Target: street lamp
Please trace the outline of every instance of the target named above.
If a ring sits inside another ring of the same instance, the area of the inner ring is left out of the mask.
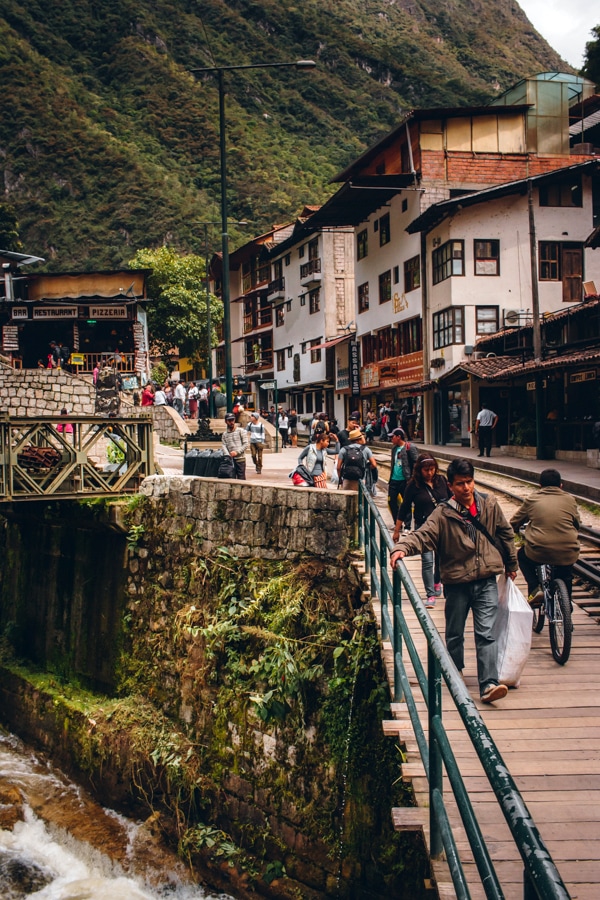
[[[205,271],[206,306],[207,310],[207,363],[209,416],[213,417],[214,413],[212,391],[212,338],[211,317],[210,296],[209,265],[208,228],[212,226],[217,226],[221,224],[220,222],[198,222],[197,224],[202,225],[204,229]],[[238,221],[229,223],[239,226],[244,226],[248,224],[246,221]]]
[[[285,67],[303,69],[316,67],[314,60],[298,60],[294,62],[249,64],[228,66],[213,66],[190,69],[191,74],[216,72],[218,77],[219,107],[219,127],[221,186],[222,265],[222,289],[224,336],[225,370],[227,401],[227,412],[232,411],[233,385],[231,341],[230,281],[229,276],[229,238],[227,230],[228,214],[227,191],[225,100],[224,83],[224,72],[249,69],[280,68]]]

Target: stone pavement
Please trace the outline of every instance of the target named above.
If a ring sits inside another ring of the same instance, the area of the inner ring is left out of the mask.
[[[415,444],[420,451],[429,451],[439,460],[450,460],[459,456],[469,458],[478,471],[493,470],[511,476],[536,482],[542,469],[553,467],[560,471],[565,489],[579,497],[600,502],[600,470],[589,467],[579,463],[561,460],[538,460],[503,456],[493,451],[490,459],[478,457],[478,451],[472,448]],[[302,447],[285,449],[276,454],[264,452],[263,461],[263,470],[260,476],[256,474],[249,453],[247,457],[247,482],[252,482],[293,486],[289,474],[295,467]],[[183,471],[183,450],[155,443],[155,458],[166,475],[181,475]],[[391,444],[376,443],[372,449],[381,468],[381,480],[387,481],[387,464],[391,451]],[[329,481],[328,489],[337,489]],[[221,444],[214,444],[215,448],[219,448]]]

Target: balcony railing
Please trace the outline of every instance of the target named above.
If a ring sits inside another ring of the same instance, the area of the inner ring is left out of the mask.
[[[283,295],[285,290],[285,276],[280,277],[270,282],[268,288],[268,295],[270,299],[274,299]]]
[[[243,275],[242,280],[242,284],[243,292],[246,293],[268,283],[270,275],[270,266],[267,265],[257,270]]]
[[[307,263],[301,265],[301,280],[303,281],[311,276],[321,274],[321,258],[309,260]],[[320,280],[320,278],[316,280]]]
[[[272,325],[273,320],[272,309],[269,307],[252,313],[251,315],[245,315],[243,322],[243,333],[246,334],[256,329]]]
[[[273,367],[273,351],[270,349],[261,351],[260,356],[249,355],[247,354],[245,358],[245,371],[248,373],[265,369],[269,369]]]

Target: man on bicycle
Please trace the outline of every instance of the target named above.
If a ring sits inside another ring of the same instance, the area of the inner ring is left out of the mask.
[[[578,531],[581,523],[575,498],[563,491],[560,473],[555,469],[545,469],[540,476],[540,490],[524,501],[509,522],[517,532],[524,524],[524,546],[520,547],[517,555],[520,568],[527,582],[530,603],[538,603],[543,597],[536,571],[536,565],[549,564],[553,566],[555,577],[563,580],[571,597],[573,576],[572,568],[579,556]]]

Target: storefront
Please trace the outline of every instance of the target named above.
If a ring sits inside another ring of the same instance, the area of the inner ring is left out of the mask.
[[[0,308],[2,328],[2,348],[17,368],[35,368],[48,366],[51,343],[61,344],[71,351],[70,368],[81,373],[90,373],[109,359],[120,372],[137,378],[139,383],[144,383],[149,375],[148,339],[145,283],[147,272],[126,270],[111,273],[69,274],[47,274],[26,276],[21,279],[18,298],[4,302]]]

